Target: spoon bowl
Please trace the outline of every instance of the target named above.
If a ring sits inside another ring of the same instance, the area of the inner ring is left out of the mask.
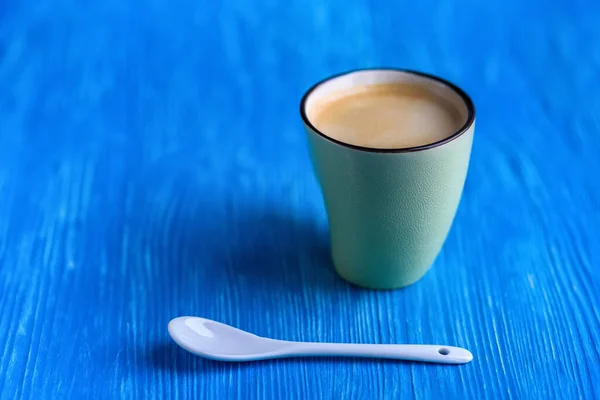
[[[264,355],[286,346],[285,342],[261,337],[228,325],[215,321],[198,317],[178,317],[169,322],[168,330],[173,340],[180,346],[191,353],[212,359],[228,361],[245,361],[269,358]]]

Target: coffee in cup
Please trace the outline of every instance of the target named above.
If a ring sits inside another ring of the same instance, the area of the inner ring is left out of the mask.
[[[429,91],[426,86],[417,84],[391,83],[364,85],[336,92],[315,102],[309,111],[308,117],[316,128],[328,136],[346,143],[373,148],[408,148],[433,143],[444,139],[459,129],[464,123],[464,117],[451,103]]]

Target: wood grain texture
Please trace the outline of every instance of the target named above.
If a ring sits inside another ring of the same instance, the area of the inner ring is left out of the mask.
[[[412,398],[600,398],[600,179],[600,31],[600,6],[590,1],[420,2],[413,4],[352,0],[313,1],[145,2],[5,1],[0,4],[0,399],[84,398],[327,399]],[[326,75],[348,69],[380,65],[412,68],[444,76],[465,88],[473,96],[479,114],[471,166],[461,206],[442,254],[424,280],[402,291],[376,292],[350,287],[334,274],[328,255],[327,223],[321,196],[311,169],[298,112],[298,100],[309,85]],[[211,362],[190,356],[172,344],[167,335],[167,321],[183,314],[217,319],[264,336],[294,340],[394,343],[447,343],[469,348],[476,356],[472,363],[459,367],[365,360],[308,359],[238,364]]]

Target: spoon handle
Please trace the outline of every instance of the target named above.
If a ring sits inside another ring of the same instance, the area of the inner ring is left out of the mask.
[[[463,348],[451,346],[435,345],[380,344],[350,344],[328,343],[296,342],[286,342],[290,345],[281,350],[281,356],[340,356],[382,358],[445,364],[462,364],[470,362],[473,357],[469,351]]]

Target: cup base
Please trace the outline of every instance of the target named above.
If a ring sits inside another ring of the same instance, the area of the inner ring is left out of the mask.
[[[343,279],[347,282],[354,286],[364,289],[377,290],[392,290],[401,289],[411,285],[417,282],[426,275],[430,268],[428,268],[418,275],[418,276],[403,280],[390,280],[384,284],[383,284],[356,279],[347,275],[340,271],[334,263],[334,268],[337,274]]]

